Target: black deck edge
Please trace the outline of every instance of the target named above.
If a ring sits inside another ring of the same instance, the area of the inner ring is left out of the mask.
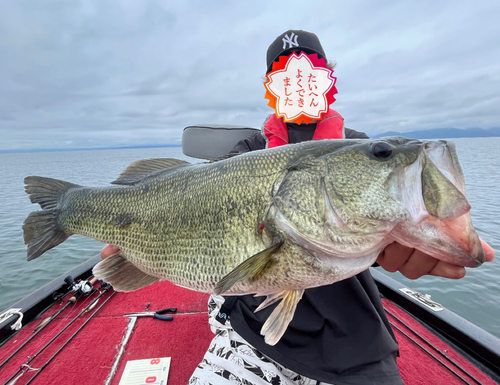
[[[500,377],[500,339],[494,336],[451,311],[445,308],[441,311],[437,312],[428,309],[423,305],[417,301],[403,293],[399,289],[406,288],[406,286],[381,272],[371,268],[370,271],[382,295],[401,307],[412,315],[430,329],[436,331],[447,339],[460,349],[486,368],[492,371],[495,376]]]
[[[70,289],[65,282],[65,278],[70,274],[75,280],[82,279],[86,279],[90,276],[93,266],[101,260],[100,255],[96,255],[95,257],[91,258],[62,275],[56,278],[22,299],[3,310],[0,313],[11,308],[20,308],[23,315],[22,325],[25,325],[34,319],[57,300],[54,295],[67,293]],[[19,317],[13,316],[0,324],[0,346],[15,333],[10,327]]]

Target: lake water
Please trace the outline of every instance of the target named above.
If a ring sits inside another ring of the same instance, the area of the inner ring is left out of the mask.
[[[72,236],[67,241],[48,252],[42,257],[28,263],[26,259],[26,248],[23,241],[21,226],[27,215],[38,207],[30,203],[24,191],[23,178],[29,175],[38,175],[60,179],[87,186],[103,186],[115,179],[133,160],[161,157],[171,157],[195,161],[183,155],[180,147],[163,148],[16,153],[0,153],[0,311],[75,266],[100,252],[103,243],[81,236]],[[424,277],[414,281],[408,280],[398,273],[387,274],[420,292],[430,294],[434,300],[500,338],[500,255],[496,260],[477,269],[469,269],[466,278],[456,281],[433,277]],[[468,198],[472,206],[473,222],[480,236],[493,246],[498,256],[500,249],[500,152],[500,138],[473,138],[469,139],[452,139],[456,144],[466,181]]]

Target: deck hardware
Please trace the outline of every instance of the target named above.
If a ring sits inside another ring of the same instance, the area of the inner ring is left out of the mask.
[[[14,325],[18,324],[23,317],[22,313],[21,312],[22,308],[10,308],[12,309],[7,309],[7,310],[0,314],[0,323],[2,323],[12,317],[16,315],[20,317],[16,322],[15,324],[10,327],[14,330],[17,330]]]
[[[164,321],[169,321],[173,320],[173,316],[163,316],[163,314],[170,313],[175,313],[177,312],[177,308],[166,308],[161,310],[146,312],[127,313],[123,315],[125,316],[132,317],[153,317],[154,319],[158,319]]]
[[[431,296],[428,294],[423,294],[408,288],[401,288],[398,290],[430,309],[436,312],[444,310],[444,307],[440,304],[432,300],[431,301]]]

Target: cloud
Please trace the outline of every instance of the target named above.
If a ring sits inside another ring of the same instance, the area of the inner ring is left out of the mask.
[[[0,149],[46,148],[179,143],[183,127],[198,123],[231,124],[259,127],[272,110],[268,107],[262,80],[265,69],[265,52],[274,38],[288,29],[305,29],[318,34],[329,59],[337,62],[336,74],[339,93],[333,107],[343,114],[349,127],[372,134],[392,130],[400,131],[444,127],[499,127],[500,48],[496,40],[500,33],[500,6],[493,0],[483,2],[481,7],[469,2],[371,2],[366,0],[342,1],[280,2],[172,2],[54,1],[37,3],[21,0],[6,3],[0,16]]]

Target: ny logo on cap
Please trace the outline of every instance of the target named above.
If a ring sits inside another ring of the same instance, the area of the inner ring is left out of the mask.
[[[283,44],[283,49],[287,49],[287,45],[288,43],[288,48],[292,48],[294,46],[298,47],[299,45],[297,41],[298,37],[298,35],[296,35],[292,32],[290,37],[287,35],[286,35],[282,38]]]

